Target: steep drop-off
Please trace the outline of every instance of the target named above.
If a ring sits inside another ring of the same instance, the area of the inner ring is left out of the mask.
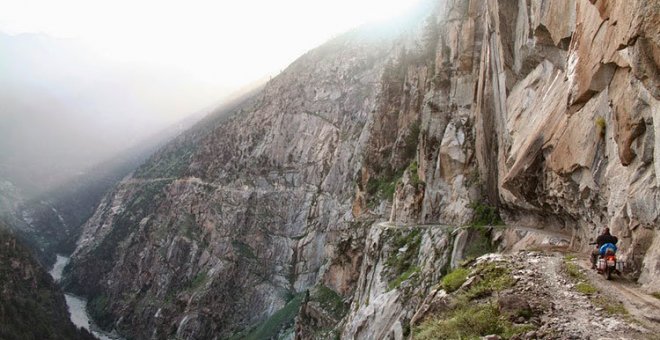
[[[134,169],[149,155],[145,152],[141,157],[131,154],[125,156],[120,159],[105,163],[86,174],[81,175],[75,180],[65,183],[59,187],[31,198],[20,188],[15,186],[12,182],[0,177],[0,217],[6,221],[11,229],[23,239],[35,252],[39,261],[47,267],[53,264],[57,253],[69,254],[75,249],[76,241],[81,233],[81,227],[93,213],[106,192]]]
[[[105,194],[146,160],[153,153],[176,136],[185,131],[200,120],[204,110],[187,117],[176,124],[164,129],[117,155],[88,169],[83,169],[71,179],[48,189],[17,185],[16,179],[6,175],[0,171],[0,218],[4,219],[10,228],[24,240],[35,252],[39,261],[47,267],[53,264],[56,258],[55,254],[70,254],[75,250],[76,242],[82,231],[82,225],[91,217]],[[239,100],[247,94],[238,94],[225,105],[231,106],[233,101]]]
[[[34,260],[30,251],[10,233],[6,230],[6,226],[0,222],[0,339],[60,339],[64,340],[85,339],[96,339],[85,330],[78,329],[71,323],[64,296],[60,289],[53,281],[47,272]]]
[[[429,2],[423,13],[395,29],[366,28],[346,34],[304,55],[253,97],[228,112],[216,114],[164,147],[109,193],[83,229],[68,275],[68,287],[91,297],[97,321],[136,338],[175,338],[200,339],[255,335],[314,337],[340,334],[346,338],[401,337],[410,333],[409,322],[424,297],[457,260],[495,249],[494,239],[506,250],[533,242],[526,233],[544,229],[540,242],[586,251],[601,227],[608,226],[621,238],[620,248],[631,275],[649,292],[659,290],[660,117],[658,67],[660,60],[660,6],[654,1],[558,0],[453,0]],[[510,230],[495,232],[488,229],[458,230],[446,226],[500,223],[502,218]],[[383,226],[383,219],[400,224]],[[399,226],[423,226],[401,230]]]

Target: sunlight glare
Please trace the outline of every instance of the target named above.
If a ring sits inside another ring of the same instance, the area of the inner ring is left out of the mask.
[[[291,0],[272,1],[268,0],[218,1],[196,0],[191,1],[131,0],[100,1],[78,0],[42,0],[10,1],[0,0],[0,31],[16,34],[26,32],[43,33],[54,36],[80,39],[109,59],[127,62],[140,62],[177,69],[206,82],[222,81],[225,85],[236,86],[279,71],[306,51],[341,33],[366,22],[385,20],[403,12],[415,4],[417,0],[343,0],[325,1]]]

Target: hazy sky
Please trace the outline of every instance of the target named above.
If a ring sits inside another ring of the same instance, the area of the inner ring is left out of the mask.
[[[413,5],[418,0],[255,0],[215,1],[119,0],[107,1],[85,0],[0,0],[0,31],[12,34],[27,32],[40,32],[57,37],[78,38],[113,60],[130,61],[142,61],[166,67],[173,67],[202,81],[213,83],[221,81],[223,85],[237,86],[264,76],[276,73],[306,51],[351,28],[366,22],[382,20],[397,15]]]
[[[56,184],[130,147],[188,115],[219,104],[222,99],[244,86],[276,74],[305,52],[346,31],[365,23],[384,20],[403,14],[420,0],[245,0],[225,1],[111,0],[0,0],[0,177],[4,176],[16,183],[43,189]]]

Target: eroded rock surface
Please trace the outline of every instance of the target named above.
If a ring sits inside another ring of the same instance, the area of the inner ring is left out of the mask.
[[[451,249],[459,233],[424,227],[404,244],[385,234],[394,226],[435,225],[464,226],[494,212],[517,230],[501,232],[485,229],[503,248],[516,250],[537,243],[588,250],[588,243],[606,225],[620,238],[620,257],[628,261],[630,272],[648,292],[660,290],[658,256],[660,201],[660,119],[658,67],[660,60],[660,7],[656,1],[560,0],[452,0],[431,2],[401,29],[367,27],[337,38],[303,56],[253,97],[228,114],[212,116],[162,149],[108,195],[87,225],[71,262],[70,286],[98,301],[98,317],[138,338],[220,338],[251,329],[290,309],[292,296],[323,286],[339,295],[335,305],[350,305],[344,316],[324,313],[319,295],[302,299],[297,326],[282,322],[280,329],[295,328],[300,338],[340,335],[350,338],[401,338],[409,335],[409,322],[446,270],[465,258],[480,237],[460,240],[461,249]],[[388,258],[398,253],[408,256],[402,264]],[[549,237],[526,234],[541,228]],[[386,220],[397,222],[388,228],[376,222]]]

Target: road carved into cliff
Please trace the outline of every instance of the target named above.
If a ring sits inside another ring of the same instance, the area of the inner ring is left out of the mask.
[[[577,262],[585,271],[589,280],[595,287],[622,302],[628,312],[645,326],[660,334],[660,300],[642,292],[636,283],[626,276],[614,276],[612,280],[607,280],[595,271],[591,269],[591,265],[587,256],[583,256]]]

